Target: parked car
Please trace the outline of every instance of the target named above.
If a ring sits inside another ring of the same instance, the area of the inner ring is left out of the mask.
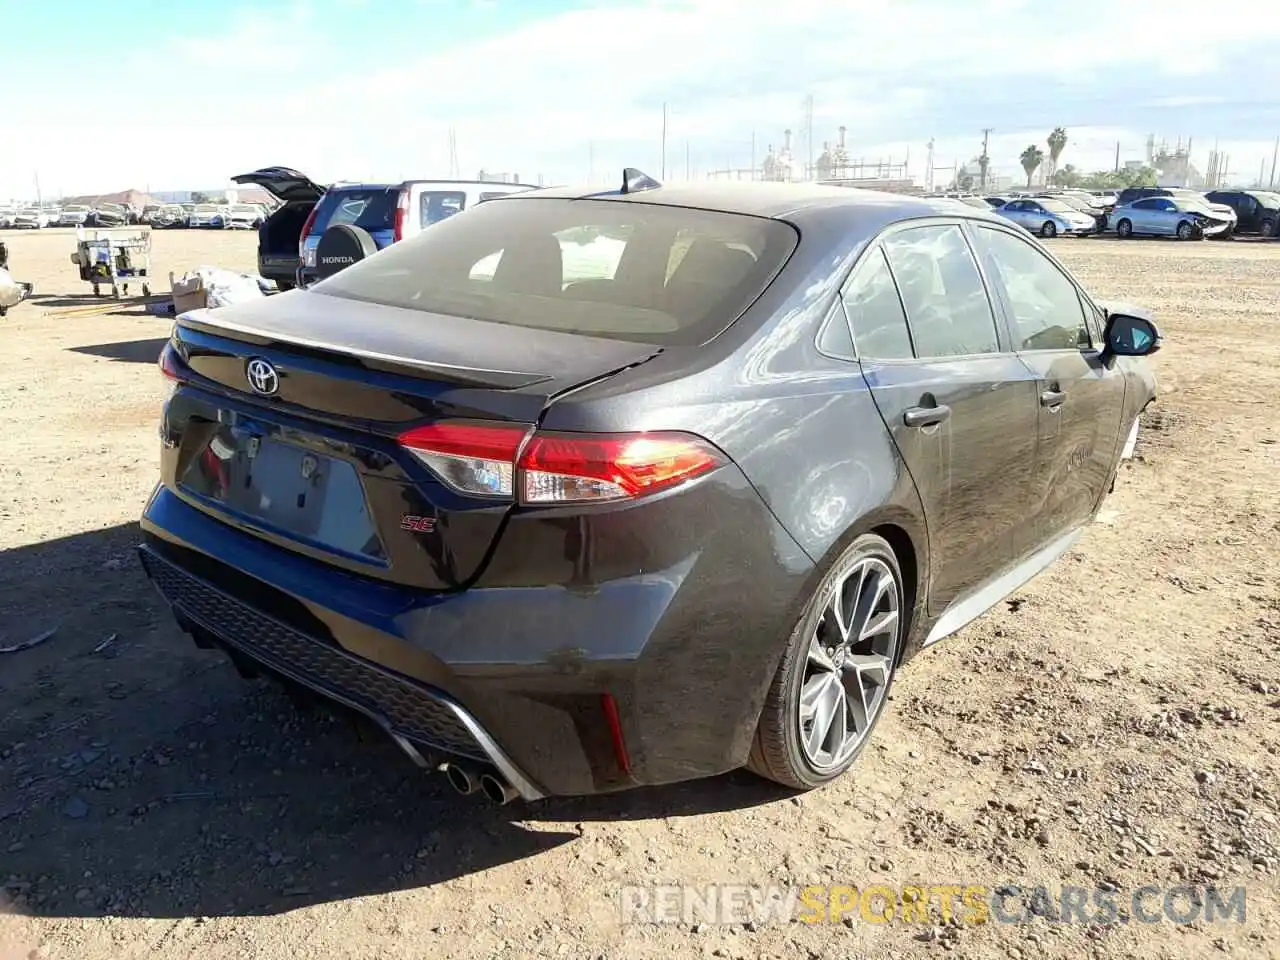
[[[1051,238],[1060,235],[1089,235],[1097,232],[1097,225],[1094,218],[1083,213],[1061,200],[1046,197],[1023,198],[1010,201],[995,212],[1043,238]]]
[[[49,225],[48,216],[44,211],[36,207],[28,207],[16,211],[11,218],[10,226],[15,229],[41,229]]]
[[[87,205],[68,205],[61,210],[56,221],[56,226],[67,227],[84,226],[92,211]]]
[[[1221,220],[1227,223],[1226,229],[1206,234],[1210,239],[1229,239],[1234,232],[1238,219],[1236,212],[1228,205],[1207,200],[1204,194],[1189,188],[1169,187],[1138,187],[1124,189],[1119,195],[1118,204],[1129,204],[1139,199],[1155,197],[1168,197],[1183,202],[1206,208],[1216,221]]]
[[[142,224],[151,224],[159,213],[163,210],[163,205],[157,204],[145,205],[140,212],[138,218],[138,222]]]
[[[484,201],[532,189],[531,185],[474,181],[446,181],[416,180],[393,184],[340,184],[332,186],[315,206],[302,232],[300,255],[299,283],[304,286],[331,275],[396,242],[413,236],[427,227]]]
[[[85,221],[85,226],[107,228],[112,227],[125,226],[129,224],[129,212],[122,204],[104,203],[98,205],[91,210]]]
[[[1105,209],[1093,202],[1082,199],[1077,194],[1064,192],[1059,194],[1045,197],[1045,199],[1056,200],[1093,219],[1097,232],[1101,233],[1105,230],[1108,220],[1108,215]]]
[[[1216,190],[1205,195],[1205,199],[1211,203],[1224,205],[1234,210],[1237,216],[1236,232],[1272,238],[1280,236],[1280,194],[1268,191],[1254,190]]]
[[[417,764],[442,759],[451,784],[495,799],[588,794],[717,774],[744,765],[791,788],[813,788],[840,776],[860,756],[903,661],[965,625],[1064,554],[1091,523],[1137,436],[1138,414],[1156,393],[1146,356],[1161,345],[1157,326],[1136,308],[1101,304],[1033,238],[994,214],[958,203],[803,184],[693,182],[667,187],[629,170],[622,190],[551,188],[487,201],[295,294],[180,315],[159,361],[172,390],[162,412],[161,480],[142,514],[141,563],[198,645],[226,649],[245,673],[265,672],[373,717]],[[566,281],[565,259],[574,244],[608,244],[595,275]]]
[[[279,289],[288,290],[296,285],[300,263],[300,249],[303,230],[325,189],[296,170],[282,167],[268,167],[232,178],[235,183],[259,186],[271,193],[281,203],[259,226],[258,268],[260,275],[275,282]]]
[[[188,217],[187,225],[191,228],[213,228],[220,229],[224,226],[226,214],[224,207],[215,204],[204,203],[195,205]]]
[[[1234,224],[1221,215],[1209,209],[1203,202],[1182,197],[1152,196],[1116,206],[1110,216],[1116,234],[1122,238],[1137,236],[1172,236],[1182,240],[1197,240],[1226,233]]]
[[[261,207],[255,204],[234,204],[226,208],[224,227],[228,229],[258,229],[265,220],[265,215]]]
[[[156,212],[152,213],[149,222],[153,229],[166,229],[183,228],[187,226],[188,214],[181,205],[176,204],[162,205]]]
[[[1015,198],[1009,195],[991,195],[983,198],[990,208],[997,209],[1004,206]]]

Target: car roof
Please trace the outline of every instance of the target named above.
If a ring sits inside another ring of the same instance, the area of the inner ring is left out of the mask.
[[[801,226],[808,217],[824,217],[834,212],[857,214],[856,225],[870,234],[896,221],[933,216],[969,216],[1004,223],[1002,219],[954,198],[933,198],[811,183],[704,181],[674,183],[624,194],[617,190],[585,189],[581,187],[557,186],[515,193],[501,201],[510,202],[546,198],[577,200],[582,199],[643,203],[785,220]]]

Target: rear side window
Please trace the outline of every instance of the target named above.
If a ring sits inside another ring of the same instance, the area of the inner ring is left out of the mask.
[[[421,194],[419,203],[420,217],[420,225],[424,227],[437,223],[463,210],[466,204],[466,193],[459,191],[426,191]]]
[[[905,307],[917,356],[922,358],[960,356],[999,352],[995,321],[985,287],[963,233],[957,225],[942,225],[911,228],[887,237],[882,244]]]
[[[333,226],[350,225],[372,232],[393,229],[396,203],[396,192],[388,189],[356,190],[330,190],[319,202],[312,231],[316,235]]]
[[[791,226],[778,220],[628,201],[532,197],[475,205],[465,217],[456,217],[346,269],[312,288],[315,292],[420,311],[660,345],[691,345],[704,343],[738,318],[772,281],[796,247],[798,235]]]
[[[854,332],[856,348],[860,357],[871,359],[910,359],[913,355],[906,317],[893,278],[885,262],[884,254],[878,249],[870,252],[854,271],[842,295],[845,309]]]

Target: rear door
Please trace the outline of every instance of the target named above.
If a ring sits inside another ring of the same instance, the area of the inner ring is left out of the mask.
[[[994,577],[1018,558],[1029,538],[1028,496],[1035,449],[1037,408],[1035,378],[1011,350],[999,325],[970,247],[958,222],[939,222],[893,230],[866,253],[847,284],[844,297],[866,381],[925,505],[931,560],[930,610],[937,613]]]
[[[316,267],[316,252],[321,237],[326,230],[333,226],[346,225],[364,230],[372,237],[378,249],[382,249],[394,243],[396,207],[399,196],[399,188],[386,185],[338,186],[327,192],[317,205],[314,218],[301,244],[302,266],[305,271]]]
[[[1101,332],[1089,316],[1094,307],[1066,272],[1031,240],[995,226],[973,223],[969,229],[993,290],[1009,322],[1016,352],[1036,374],[1038,393],[1038,450],[1032,486],[1030,512],[1036,519],[1038,543],[1043,544],[1087,521],[1110,478],[1124,405],[1125,377],[1116,366],[1100,360]]]

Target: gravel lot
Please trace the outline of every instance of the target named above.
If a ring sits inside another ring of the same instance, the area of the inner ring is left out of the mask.
[[[1105,511],[1077,548],[1042,577],[902,673],[889,712],[854,775],[820,792],[793,799],[746,775],[602,799],[493,807],[456,796],[440,777],[418,774],[388,745],[360,742],[346,723],[298,711],[278,692],[242,682],[218,656],[196,651],[176,630],[134,561],[135,520],[156,476],[157,353],[169,324],[127,304],[113,314],[77,314],[89,289],[74,276],[67,233],[5,234],[17,279],[35,281],[39,297],[0,320],[0,647],[58,627],[47,643],[0,657],[0,874],[11,913],[0,917],[0,957],[134,958],[351,957],[1109,957],[1280,957],[1280,775],[1280,509],[1280,244],[1059,241],[1053,247],[1099,295],[1136,301],[1156,309],[1168,341],[1156,360],[1164,391]],[[1246,923],[881,924],[621,925],[617,903],[622,885],[668,883],[961,884],[1137,888],[1195,883],[1248,886]],[[176,232],[156,234],[156,274],[206,264],[251,268],[256,238],[250,233]]]

